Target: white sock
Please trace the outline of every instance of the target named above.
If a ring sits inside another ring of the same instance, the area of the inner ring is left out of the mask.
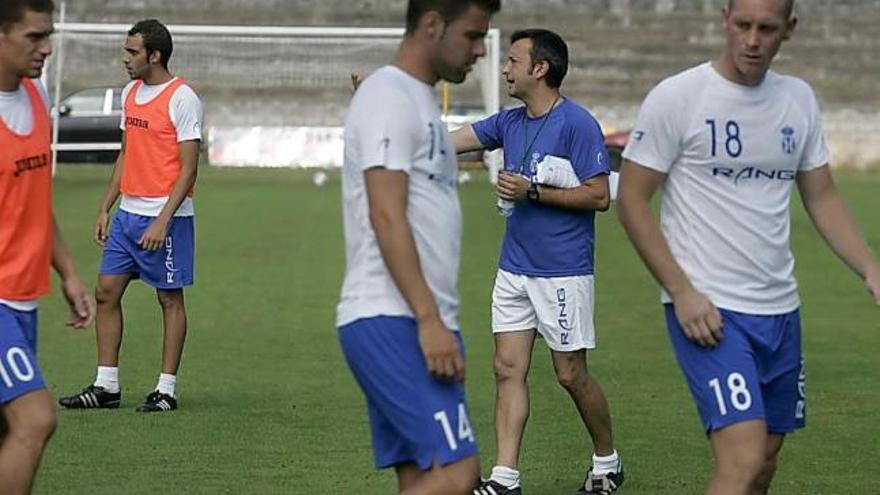
[[[175,397],[176,375],[168,374],[164,373],[160,373],[158,383],[156,389],[161,393],[169,395]]]
[[[620,460],[618,454],[615,449],[610,455],[602,457],[593,454],[592,458],[593,468],[593,474],[600,475],[610,473],[617,473],[620,468]]]
[[[491,472],[490,479],[506,487],[511,489],[519,487],[520,479],[520,474],[518,470],[503,466],[494,466]]]
[[[118,393],[120,389],[119,384],[119,368],[117,367],[98,366],[96,378],[94,382],[95,386],[104,388],[107,392],[114,393]]]

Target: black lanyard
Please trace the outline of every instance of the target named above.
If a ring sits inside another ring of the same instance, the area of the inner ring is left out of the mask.
[[[541,132],[549,117],[560,98],[558,94],[555,100],[554,100],[549,109],[542,119],[537,130],[530,143],[525,147],[519,170],[521,175],[525,175],[525,171],[526,161],[532,148]],[[526,106],[524,113],[523,121],[524,137],[524,144],[528,143],[528,109]]]

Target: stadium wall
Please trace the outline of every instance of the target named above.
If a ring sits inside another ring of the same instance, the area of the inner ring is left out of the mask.
[[[644,94],[661,79],[684,68],[714,57],[724,42],[717,14],[726,0],[503,0],[504,9],[495,22],[505,36],[516,28],[526,26],[547,26],[559,32],[569,41],[572,55],[571,71],[564,87],[566,93],[593,108],[609,128],[628,128]],[[880,50],[876,27],[880,22],[880,0],[797,0],[797,9],[802,19],[795,38],[784,47],[776,66],[777,70],[804,78],[814,85],[825,110],[827,134],[837,161],[855,164],[880,162],[880,147],[874,138],[880,130]],[[150,15],[169,23],[299,25],[400,26],[406,0],[79,0],[68,3],[69,21],[131,22]],[[331,125],[344,114],[345,101],[311,101],[322,106],[324,120],[313,125]],[[76,89],[74,80],[65,89]],[[303,109],[302,116],[312,111]]]

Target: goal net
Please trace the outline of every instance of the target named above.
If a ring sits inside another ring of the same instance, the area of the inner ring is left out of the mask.
[[[341,166],[341,129],[351,92],[350,72],[367,74],[391,61],[404,30],[395,28],[291,27],[170,25],[175,47],[170,62],[171,72],[186,79],[201,97],[205,108],[205,138],[211,162],[220,165],[301,166]],[[121,62],[122,48],[129,25],[72,23],[56,24],[55,52],[46,71],[46,83],[56,102],[73,93],[92,88],[120,88],[126,84],[127,76]],[[487,54],[462,85],[437,86],[438,96],[451,120],[465,120],[498,111],[499,105],[499,32],[494,28],[486,38]],[[60,142],[59,149],[65,149],[66,143]]]

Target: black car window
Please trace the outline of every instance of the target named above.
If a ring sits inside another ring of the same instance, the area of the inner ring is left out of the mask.
[[[112,110],[115,112],[121,112],[122,108],[122,103],[121,98],[122,90],[121,88],[117,88],[113,90],[113,95]]]

